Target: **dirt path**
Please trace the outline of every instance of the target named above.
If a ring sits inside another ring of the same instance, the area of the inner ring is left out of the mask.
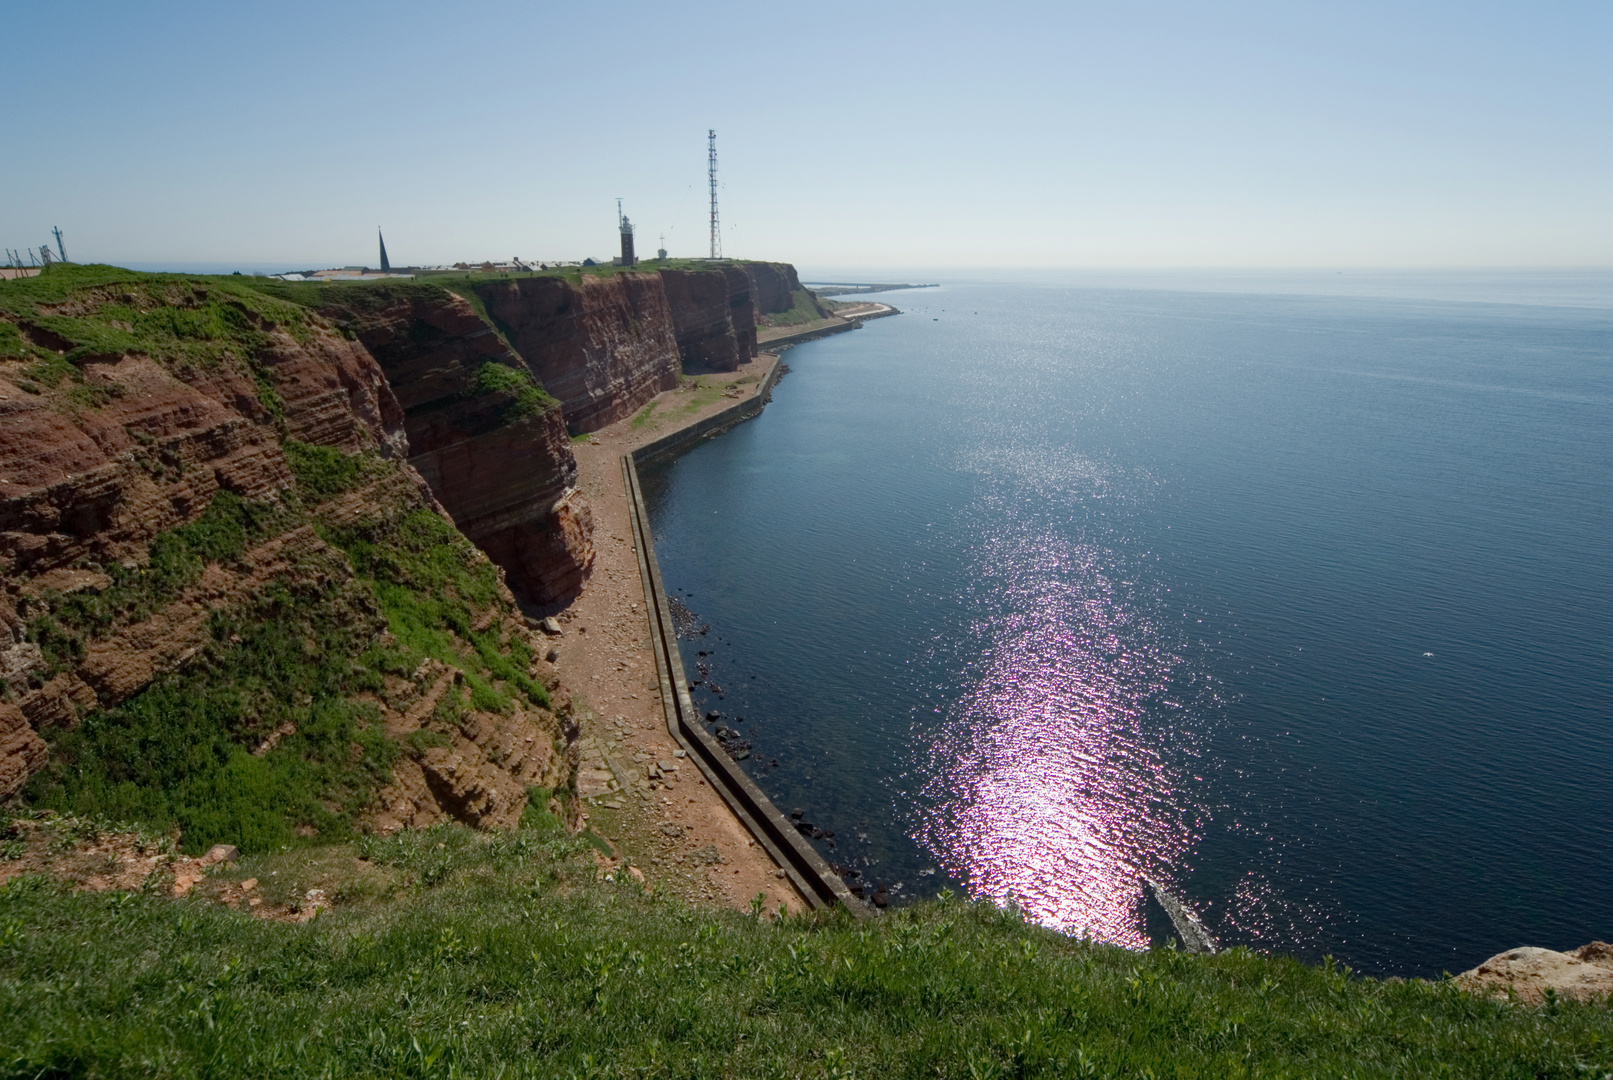
[[[592,509],[596,558],[593,574],[580,597],[559,618],[565,631],[558,640],[560,677],[573,696],[582,725],[580,786],[590,827],[617,848],[618,864],[635,868],[653,889],[698,903],[714,903],[745,909],[759,893],[769,913],[785,903],[795,912],[807,906],[783,873],[736,819],[691,762],[680,759],[663,715],[620,463],[621,455],[755,394],[774,358],[766,353],[732,374],[703,375],[659,396],[637,414],[575,443],[580,486]]]

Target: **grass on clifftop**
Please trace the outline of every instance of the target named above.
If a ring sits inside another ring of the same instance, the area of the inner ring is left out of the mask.
[[[454,826],[357,841],[356,846],[250,857],[219,875],[254,879],[270,903],[318,886],[337,906],[303,926],[265,920],[199,899],[71,892],[39,876],[16,878],[0,891],[0,1076],[434,1077],[676,1078],[1367,1077],[1602,1078],[1613,1072],[1613,1013],[1605,1006],[1564,1002],[1538,1009],[1473,997],[1444,982],[1378,982],[1237,950],[1213,957],[1128,952],[1047,933],[991,906],[932,900],[861,924],[844,915],[776,920],[647,897],[625,871],[600,878],[586,846],[541,813],[520,830],[487,836]]]
[[[183,377],[192,370],[210,371],[228,363],[243,363],[257,385],[260,402],[269,415],[280,420],[285,409],[260,358],[273,344],[272,332],[278,330],[305,344],[311,340],[314,324],[303,308],[267,294],[251,277],[140,273],[112,266],[60,264],[39,275],[0,284],[0,357],[36,360],[31,374],[53,388],[68,378],[83,388],[68,395],[81,407],[99,404],[78,370],[79,364],[99,358],[114,359],[127,353],[145,354]]]

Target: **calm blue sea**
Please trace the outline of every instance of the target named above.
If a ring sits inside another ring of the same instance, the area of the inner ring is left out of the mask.
[[[906,313],[789,352],[790,371],[764,415],[644,476],[665,582],[710,631],[681,641],[696,698],[753,743],[747,766],[779,804],[829,833],[823,852],[899,901],[950,887],[1020,906],[1046,924],[1141,948],[1167,927],[1143,882],[1152,877],[1192,904],[1221,942],[1316,958],[1328,953],[1367,973],[1436,975],[1523,943],[1566,949],[1613,933],[1613,278],[1536,275],[1339,282],[1089,276],[1050,284],[954,278],[938,289],[886,295]]]

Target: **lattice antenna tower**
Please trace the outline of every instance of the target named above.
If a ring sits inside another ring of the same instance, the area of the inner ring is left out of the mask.
[[[708,129],[708,173],[710,192],[710,259],[721,259],[721,246],[718,209],[716,133],[714,129]]]

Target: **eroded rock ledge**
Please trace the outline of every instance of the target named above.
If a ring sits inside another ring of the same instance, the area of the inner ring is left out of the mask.
[[[1569,953],[1534,947],[1521,947],[1493,956],[1478,966],[1456,977],[1457,983],[1472,991],[1513,997],[1528,1003],[1541,1003],[1550,991],[1559,997],[1592,1000],[1613,995],[1613,945],[1596,940]]]

